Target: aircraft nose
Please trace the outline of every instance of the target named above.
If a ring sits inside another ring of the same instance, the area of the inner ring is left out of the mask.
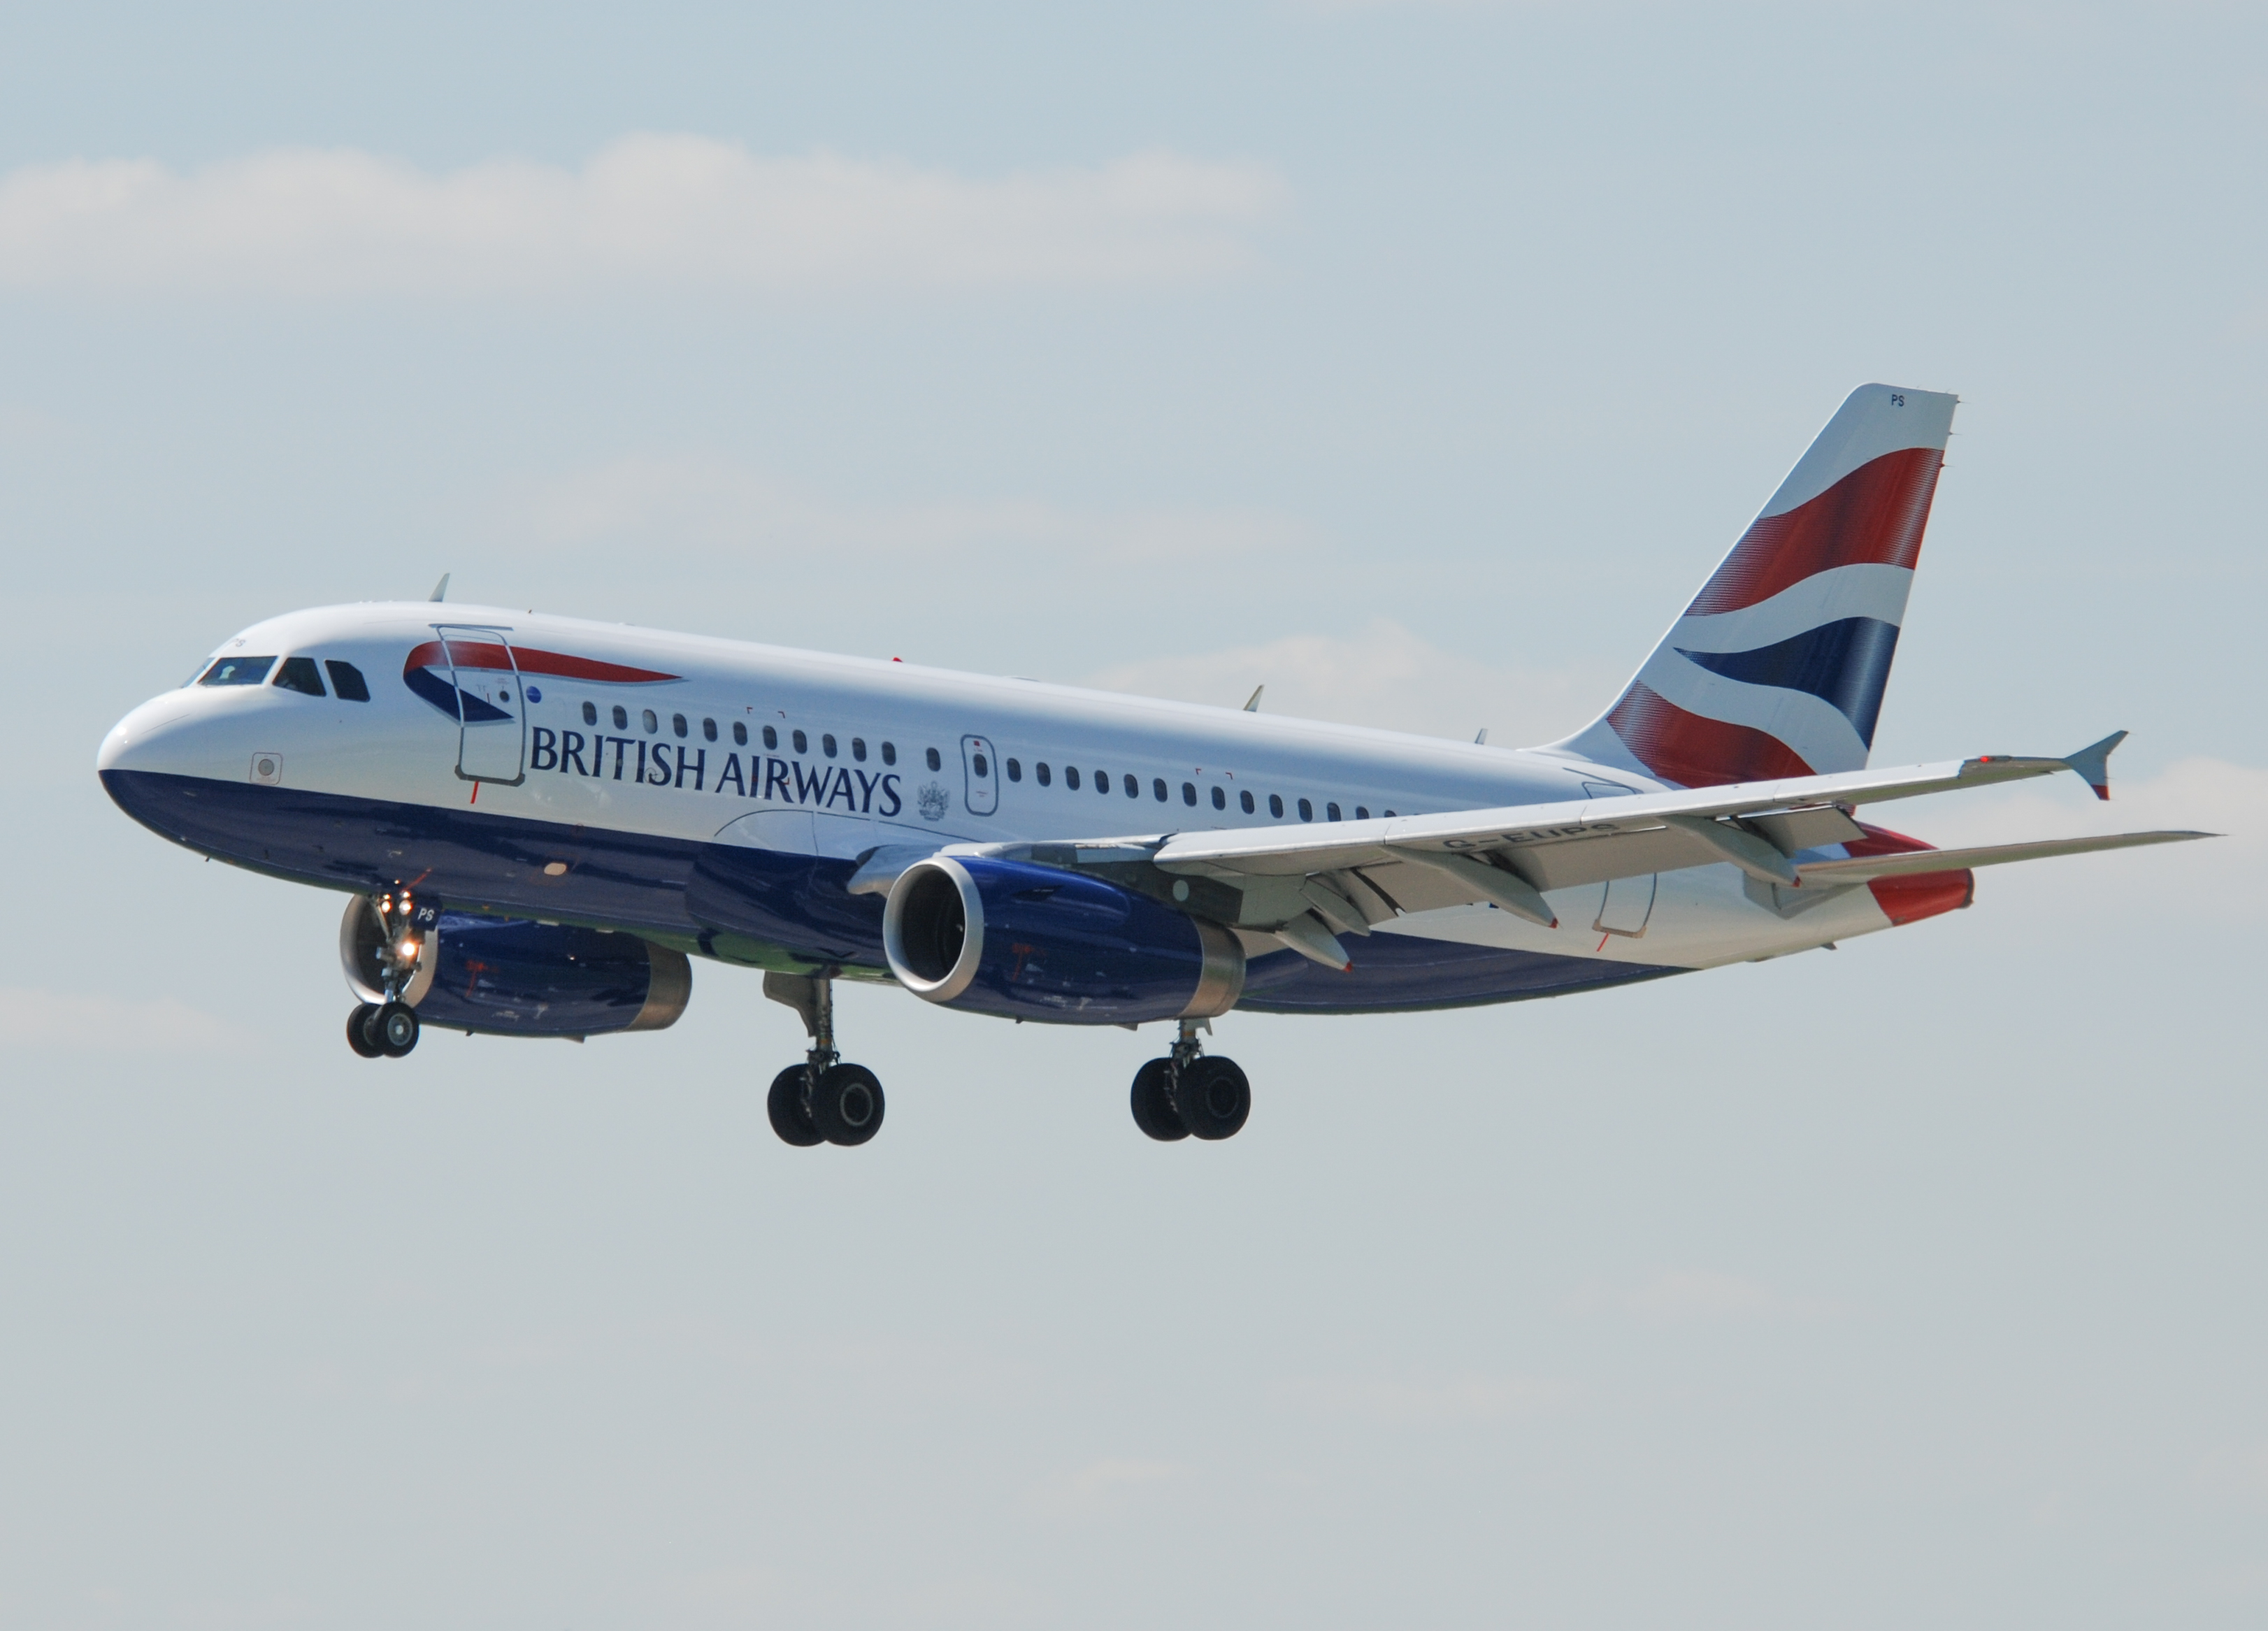
[[[165,739],[176,732],[189,709],[176,694],[167,694],[138,706],[118,722],[105,737],[98,751],[97,768],[99,775],[118,770],[165,769]]]

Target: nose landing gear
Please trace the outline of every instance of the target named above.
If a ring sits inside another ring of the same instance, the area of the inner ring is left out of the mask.
[[[415,1010],[404,998],[416,975],[424,948],[423,929],[432,926],[438,909],[431,904],[419,907],[408,887],[397,887],[369,903],[379,931],[374,957],[385,1001],[380,1003],[359,1003],[348,1015],[346,1036],[350,1049],[362,1058],[403,1058],[416,1047],[422,1029]]]
[[[768,1094],[767,1109],[774,1131],[785,1143],[804,1148],[825,1142],[843,1146],[861,1145],[880,1132],[886,1103],[880,1079],[864,1066],[841,1062],[834,1044],[830,978],[766,973],[764,995],[798,1011],[813,1042],[803,1065],[788,1068],[775,1077]]]
[[[1227,1058],[1203,1055],[1197,1036],[1197,1021],[1184,1019],[1170,1056],[1148,1062],[1136,1073],[1131,1091],[1131,1114],[1141,1132],[1160,1142],[1171,1142],[1192,1135],[1209,1142],[1228,1138],[1241,1129],[1248,1117],[1252,1099],[1248,1082],[1241,1069]]]

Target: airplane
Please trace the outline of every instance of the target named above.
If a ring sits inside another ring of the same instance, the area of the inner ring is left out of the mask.
[[[1174,1028],[1171,1047],[1134,1076],[1131,1117],[1154,1140],[1230,1138],[1250,1114],[1248,1078],[1203,1040],[1231,1011],[1337,1015],[1456,1007],[1567,995],[1824,947],[1970,906],[1979,866],[2209,836],[2161,830],[1946,850],[1857,819],[1859,806],[2074,771],[2106,799],[2116,733],[2063,757],[1989,753],[1896,769],[1867,761],[1958,398],[1872,383],[1852,392],[1609,707],[1565,740],[1520,751],[1262,713],[1184,703],[442,600],[371,603],[298,611],[253,624],[109,731],[97,755],[104,789],[134,820],[207,858],[348,896],[339,936],[356,1054],[401,1059],[426,1028],[571,1040],[667,1027],[688,1006],[693,959],[761,971],[762,995],[798,1012],[809,1045],[770,1084],[770,1120],[789,1145],[862,1145],[883,1123],[882,1084],[836,1047],[834,981],[892,982],[937,1006],[1020,1022]]]

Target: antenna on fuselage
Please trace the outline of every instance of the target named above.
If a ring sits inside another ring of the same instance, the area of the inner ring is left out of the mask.
[[[1483,727],[1477,732],[1474,740],[1476,745],[1485,745],[1487,738],[1488,731],[1486,727]]]
[[[445,600],[447,588],[450,581],[451,574],[445,571],[435,586],[429,599],[431,602],[441,602]]]
[[[1242,711],[1257,712],[1264,688],[1264,683],[1256,687],[1250,697],[1243,707]]]

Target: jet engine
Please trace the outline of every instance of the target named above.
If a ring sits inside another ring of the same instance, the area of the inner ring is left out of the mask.
[[[424,1026],[527,1037],[568,1037],[666,1028],[681,1015],[690,995],[690,965],[683,953],[629,934],[516,919],[502,919],[444,910],[420,948],[415,970],[402,994]],[[367,1003],[383,1002],[379,979],[381,926],[369,902],[358,897],[350,903],[342,925],[341,954],[350,986]]]
[[[917,863],[895,880],[882,924],[885,951],[893,973],[906,988],[933,1003],[1005,1017],[1064,1023],[1118,1024],[1221,1015],[1234,1006],[1242,990],[1246,966],[1241,943],[1228,929],[1189,915],[1112,883],[1049,867],[990,857],[939,856]]]

